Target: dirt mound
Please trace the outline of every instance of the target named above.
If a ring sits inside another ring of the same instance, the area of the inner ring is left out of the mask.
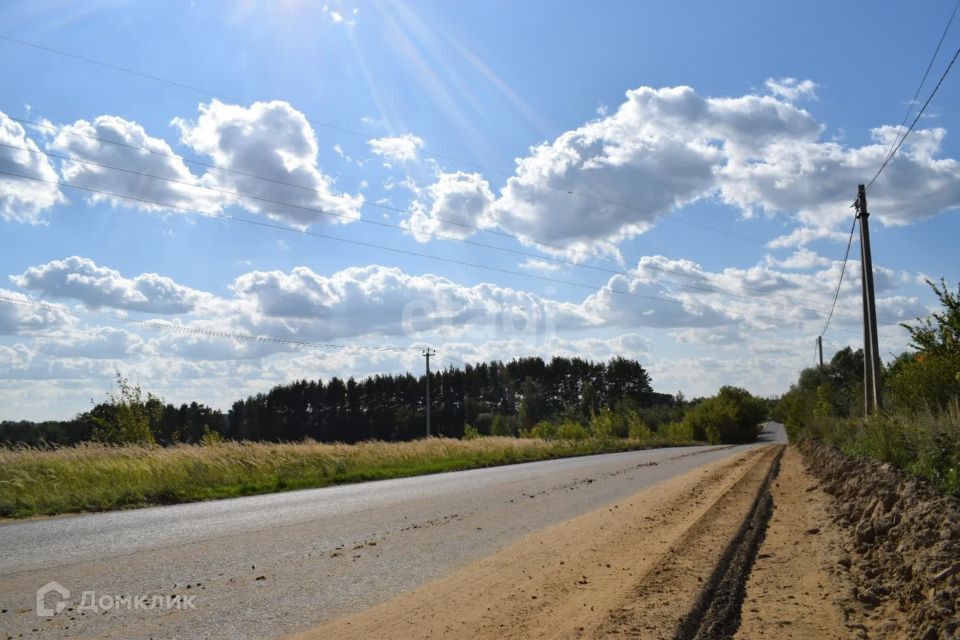
[[[841,563],[848,567],[856,585],[854,595],[864,605],[882,612],[883,608],[894,606],[904,613],[908,628],[884,622],[882,614],[875,616],[876,628],[870,636],[877,638],[960,639],[960,501],[933,492],[922,482],[888,465],[869,459],[851,458],[834,447],[806,441],[801,447],[808,469],[821,483],[823,490],[834,498],[835,521],[850,533],[850,557],[841,559]]]

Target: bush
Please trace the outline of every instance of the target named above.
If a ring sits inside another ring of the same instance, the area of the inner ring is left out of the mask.
[[[518,427],[517,422],[514,418],[505,416],[502,414],[496,414],[493,418],[491,429],[491,434],[497,436],[509,436],[516,437],[518,434]]]
[[[903,354],[892,363],[885,378],[888,404],[898,410],[915,411],[945,409],[960,393],[960,359],[947,354],[936,354],[919,353],[915,354]]]
[[[538,438],[546,440],[552,440],[556,438],[557,425],[549,421],[541,421],[525,433],[527,437]]]
[[[695,440],[692,430],[685,422],[670,422],[660,426],[658,433],[660,437],[668,441],[679,443],[684,442],[690,442]]]
[[[631,412],[626,416],[628,428],[628,436],[633,439],[648,440],[653,437],[653,432],[639,414],[635,412]]]
[[[750,442],[756,439],[762,429],[761,424],[767,413],[766,402],[753,396],[745,390],[736,387],[724,386],[716,396],[703,400],[687,412],[683,420],[695,440],[706,440],[712,444],[726,444]]]
[[[478,432],[482,435],[492,435],[493,414],[489,413],[481,413],[477,415],[475,426],[476,426]]]
[[[589,437],[589,433],[585,427],[577,421],[567,420],[556,429],[556,438],[560,440],[565,440],[580,441],[585,440]]]
[[[595,413],[591,419],[590,426],[593,435],[598,438],[611,438],[615,437],[622,438],[627,437],[629,428],[623,415],[608,408],[602,408],[599,412]]]
[[[204,425],[203,429],[203,433],[200,444],[209,446],[218,444],[224,441],[224,440],[220,433],[211,429],[208,425]]]
[[[466,424],[464,428],[463,440],[472,440],[480,437],[480,433],[476,428],[469,424]]]

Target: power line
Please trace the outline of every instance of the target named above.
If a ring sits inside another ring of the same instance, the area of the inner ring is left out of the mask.
[[[826,319],[824,326],[819,335],[821,339],[826,332],[832,319],[839,296],[843,280],[846,265],[848,261],[857,220],[855,215],[852,224],[842,264],[840,274],[829,313]]]
[[[189,84],[176,81],[50,47],[11,37],[0,35],[0,39],[13,43],[69,58],[198,93],[222,100],[239,104],[243,100]],[[547,183],[545,187],[558,192],[642,213],[649,213],[648,210],[626,203],[563,187],[557,187]],[[762,244],[763,240],[747,235],[685,219],[669,213],[663,213],[659,215],[666,219]],[[435,157],[492,173],[505,177],[511,177],[514,173],[441,153],[430,152]],[[304,114],[304,118],[311,124],[362,138],[369,141],[379,138],[374,135],[309,117]]]
[[[268,343],[299,347],[389,352],[398,351],[419,351],[422,347],[408,347],[348,345],[246,334],[193,327],[155,320],[138,320],[126,317],[86,310],[84,315],[114,323],[130,325],[148,329],[206,337],[233,339],[247,342]],[[65,306],[26,298],[16,298],[0,294],[0,303],[63,313],[78,318],[80,311],[70,309]]]
[[[907,138],[913,130],[944,81],[960,54],[960,48],[958,48],[935,86],[907,130],[897,143],[893,150],[886,158],[877,171],[866,186],[867,191],[873,185],[883,171],[899,150]]]
[[[943,43],[946,36],[951,26],[960,5],[960,0],[958,0],[954,6],[946,25],[941,35],[934,51],[922,76],[919,84],[912,98],[908,103],[908,107],[900,123],[897,128],[897,132],[892,141],[884,158],[889,158],[900,137],[901,132],[910,116],[917,101],[917,99],[926,81]]]
[[[155,200],[118,194],[103,190],[75,185],[59,180],[48,180],[33,176],[4,171],[0,171],[0,174],[107,196],[153,205],[187,213],[223,219],[266,228],[326,239],[349,244],[452,264],[542,281],[593,291],[607,290],[614,294],[655,301],[725,314],[729,314],[730,310],[717,309],[711,306],[692,302],[622,290],[604,286],[598,286],[542,275],[524,272],[404,249],[307,230],[301,230],[269,222],[238,217],[218,212],[203,211],[160,202]],[[806,326],[806,321],[796,321],[753,313],[744,313],[736,311],[739,316],[771,322]]]
[[[357,218],[344,214],[244,193],[234,190],[218,188],[169,177],[157,175],[70,156],[0,142],[0,146],[70,162],[78,163],[185,186],[296,209],[406,232],[412,231],[401,225],[363,218]],[[613,275],[632,276],[628,272],[575,261],[560,257],[504,247],[453,236],[425,231],[416,231],[435,238],[459,242],[464,244],[539,260],[545,260],[578,268],[588,269]],[[659,281],[694,290],[718,294],[749,301],[755,298],[714,285],[706,276],[637,262],[637,268],[706,281],[711,286],[705,287],[663,278]],[[776,298],[788,301],[784,303],[770,302],[775,305],[795,307],[799,303],[807,305],[821,304],[781,294],[775,294]],[[764,290],[743,286],[744,290],[765,294]],[[821,313],[821,309],[800,305],[801,309]]]

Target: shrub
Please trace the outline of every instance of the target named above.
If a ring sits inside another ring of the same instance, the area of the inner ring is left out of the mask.
[[[480,437],[480,433],[476,428],[469,424],[466,424],[464,428],[463,440],[472,440]]]
[[[551,440],[556,438],[557,429],[557,425],[549,421],[540,421],[526,433],[529,437],[538,438],[546,440]]]
[[[518,433],[518,426],[516,420],[513,418],[505,416],[502,414],[496,414],[493,418],[491,429],[491,434],[497,436],[516,436]]]
[[[760,424],[766,416],[767,409],[765,403],[745,390],[736,387],[724,386],[716,396],[703,400],[687,412],[682,422],[689,428],[694,440],[706,440],[712,444],[749,442],[755,440],[761,430]]]
[[[953,399],[960,395],[960,378],[957,373],[960,369],[960,358],[945,354],[916,353],[918,354],[904,354],[892,362],[885,380],[889,404],[899,410],[915,411],[928,410],[941,410],[947,407]]]
[[[492,435],[493,414],[489,413],[481,413],[477,415],[475,426],[476,426],[478,432],[482,435]]]
[[[223,442],[224,440],[220,433],[211,429],[208,425],[204,425],[203,430],[203,434],[201,438],[201,445],[214,445]]]
[[[585,427],[577,421],[567,420],[560,425],[556,430],[556,438],[560,440],[565,440],[580,441],[585,440],[589,437],[589,433]]]
[[[610,438],[617,437],[622,438],[628,436],[628,425],[623,415],[608,408],[602,408],[599,412],[595,413],[591,419],[590,425],[593,435],[598,438]]]
[[[670,422],[660,426],[658,433],[664,439],[677,443],[694,441],[692,429],[685,422]]]
[[[642,440],[647,440],[653,438],[653,432],[639,414],[635,412],[631,412],[627,415],[628,433],[630,438]]]

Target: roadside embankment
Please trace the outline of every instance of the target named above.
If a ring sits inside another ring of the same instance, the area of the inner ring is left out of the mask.
[[[960,638],[960,501],[931,491],[923,482],[876,460],[849,457],[834,447],[806,440],[800,445],[808,470],[819,482],[823,490],[833,498],[830,508],[833,521],[847,532],[847,556],[839,560],[847,568],[854,585],[853,596],[869,610],[864,629],[871,639],[895,639],[903,638],[927,640]]]

